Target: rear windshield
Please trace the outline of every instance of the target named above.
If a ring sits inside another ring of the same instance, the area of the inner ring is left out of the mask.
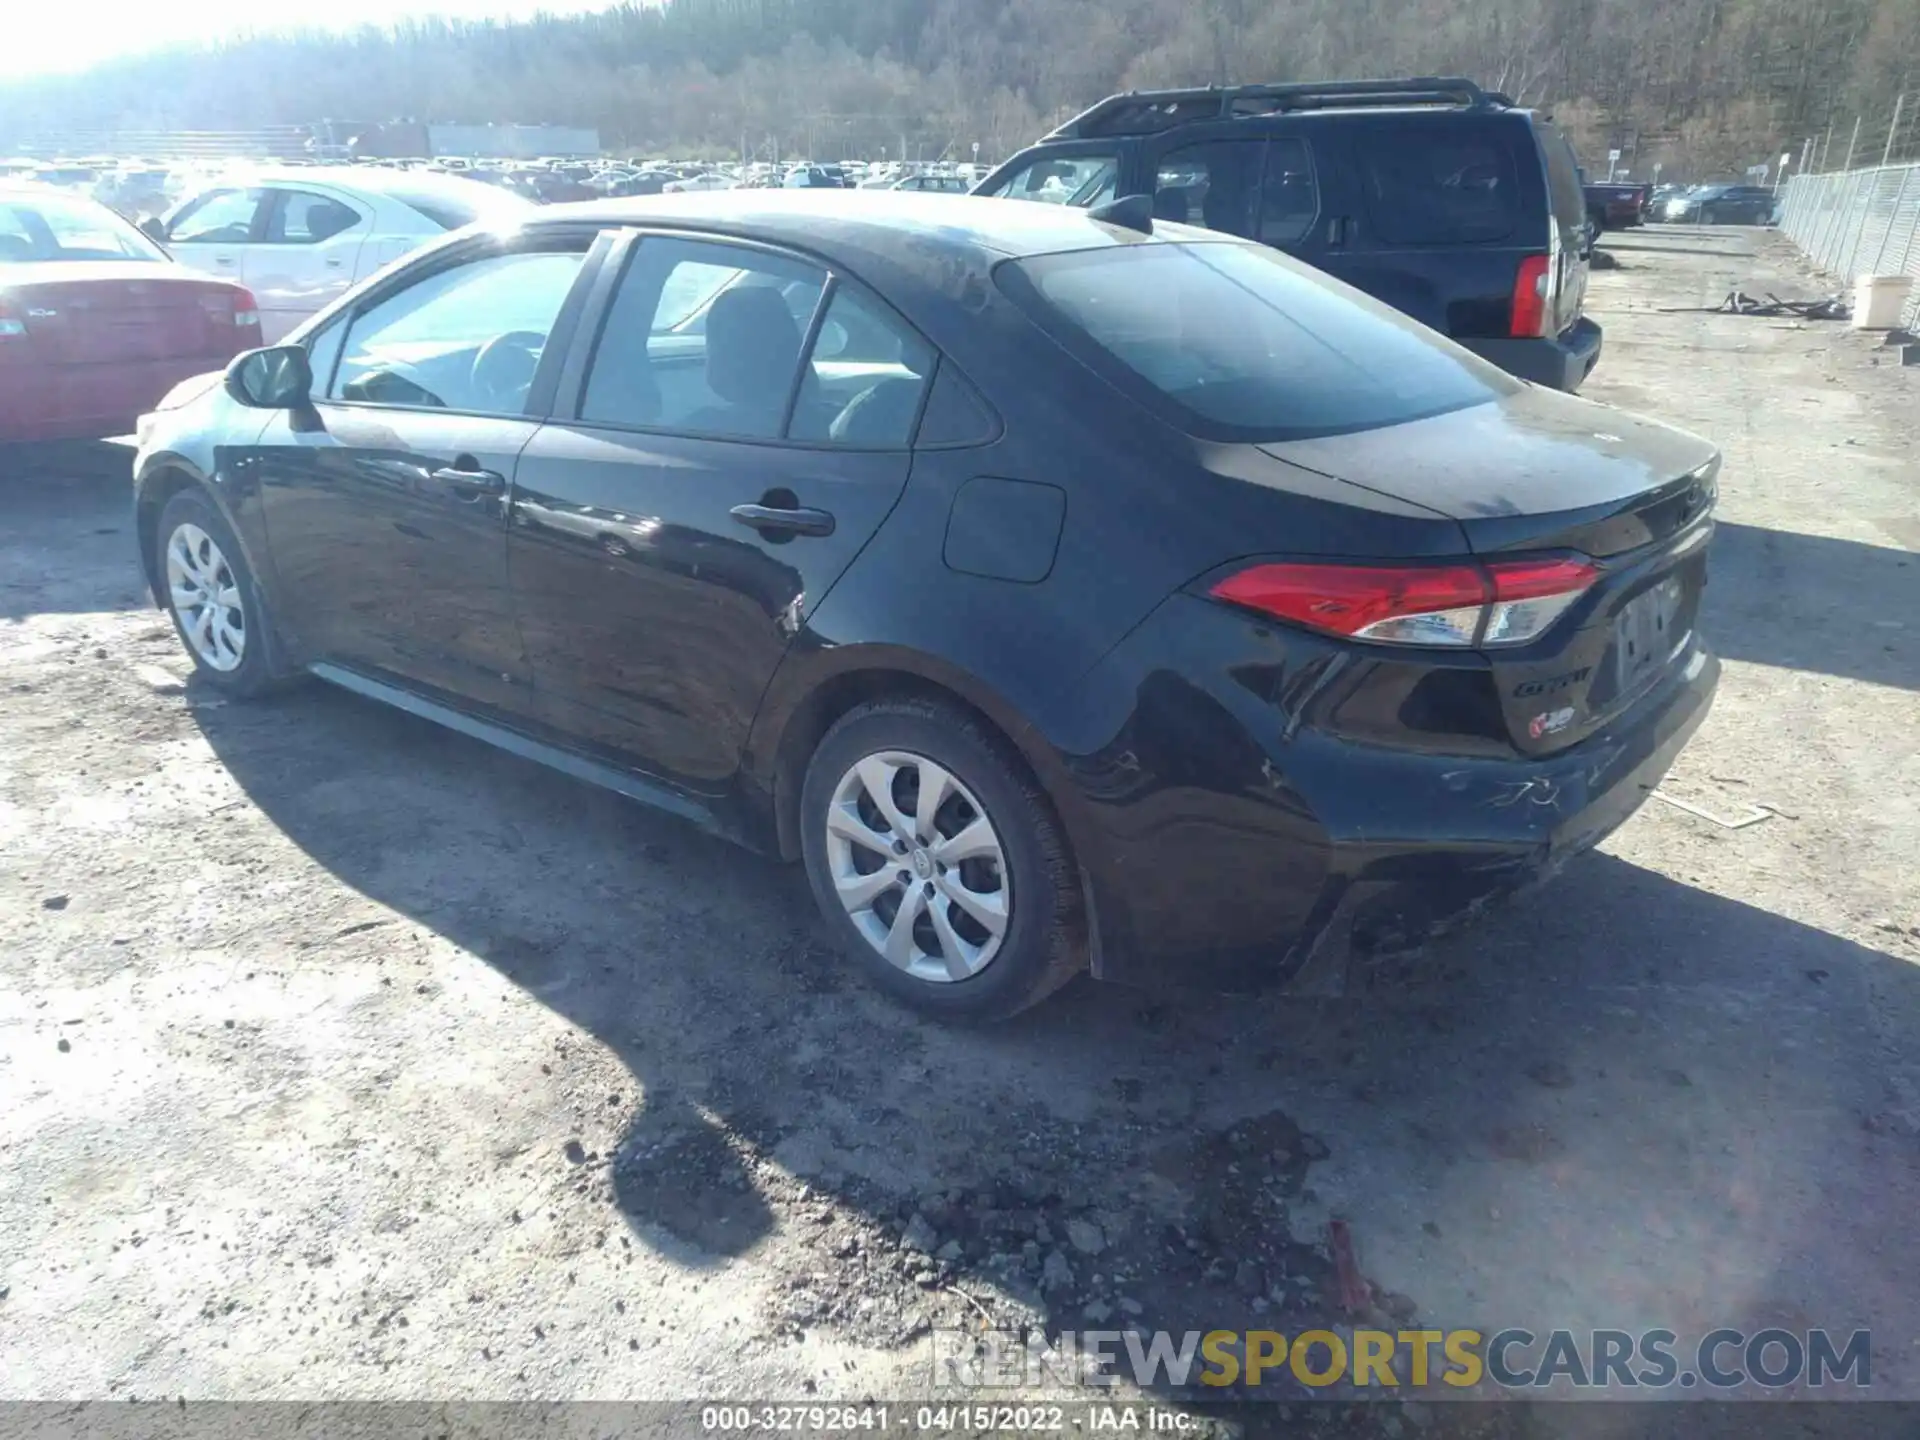
[[[15,262],[126,260],[165,260],[164,252],[105,206],[89,201],[54,196],[0,200],[0,265]]]
[[[1393,245],[1451,245],[1494,242],[1509,237],[1516,225],[1520,207],[1516,170],[1505,137],[1489,127],[1461,128],[1407,125],[1370,129],[1358,147],[1368,212],[1379,235]]]
[[[1219,440],[1278,441],[1348,433],[1398,424],[1486,402],[1517,392],[1518,385],[1501,372],[1385,305],[1267,247],[1224,243],[1128,245],[1007,262],[994,272],[1002,289],[1061,344],[1122,389],[1192,434]]]
[[[500,219],[504,212],[518,212],[522,207],[512,198],[476,186],[477,194],[471,197],[441,190],[418,190],[390,189],[383,192],[446,230],[455,230],[484,219]],[[464,186],[468,183],[462,180],[449,182],[449,188],[455,185]]]

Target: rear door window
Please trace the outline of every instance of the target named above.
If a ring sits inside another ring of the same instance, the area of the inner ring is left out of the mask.
[[[843,281],[836,288],[816,335],[788,432],[789,438],[867,448],[903,448],[910,442],[935,357],[933,349],[882,303]]]
[[[1407,125],[1370,128],[1356,145],[1368,213],[1376,233],[1389,244],[1426,246],[1488,243],[1505,239],[1515,230],[1519,215],[1518,182],[1513,158],[1503,136],[1483,130],[1471,133],[1449,127]]]
[[[289,244],[314,244],[322,242],[359,224],[361,217],[355,209],[331,197],[303,190],[281,190],[276,193],[277,203],[268,221],[266,239],[268,243]]]
[[[1320,208],[1320,193],[1307,143],[1292,137],[1276,137],[1269,142],[1261,195],[1258,227],[1256,237],[1264,243],[1281,246],[1304,242],[1311,233]]]
[[[1200,141],[1164,152],[1155,169],[1154,218],[1199,226],[1243,237],[1255,234],[1265,143],[1257,139]]]
[[[594,355],[578,418],[611,424],[735,438],[778,439],[798,380],[805,338],[827,278],[825,271],[798,258],[742,246],[664,238],[642,240],[610,306]]]

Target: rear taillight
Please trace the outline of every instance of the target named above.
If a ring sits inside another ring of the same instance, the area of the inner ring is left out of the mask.
[[[257,301],[250,291],[239,285],[205,291],[201,297],[202,306],[209,319],[231,324],[236,327],[258,327],[260,322]]]
[[[1551,258],[1546,255],[1528,255],[1520,261],[1512,295],[1510,333],[1514,337],[1537,338],[1547,335],[1548,307],[1552,277]]]
[[[1553,625],[1597,579],[1599,571],[1585,559],[1560,558],[1432,565],[1385,566],[1303,563],[1260,564],[1233,574],[1211,587],[1212,597],[1331,634],[1382,643],[1455,647],[1510,646],[1532,641]]]
[[[27,333],[24,317],[4,300],[0,298],[0,341],[25,337]]]

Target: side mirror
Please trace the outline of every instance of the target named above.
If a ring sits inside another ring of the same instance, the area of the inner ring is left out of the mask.
[[[264,409],[294,409],[306,406],[310,401],[312,377],[307,351],[301,346],[274,346],[243,352],[229,364],[225,377],[225,388],[231,397],[245,406]]]
[[[138,229],[151,240],[163,245],[167,244],[169,239],[165,225],[158,217],[150,216],[139,222]]]

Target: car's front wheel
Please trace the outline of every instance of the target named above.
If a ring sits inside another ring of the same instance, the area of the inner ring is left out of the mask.
[[[809,765],[801,798],[802,847],[810,881],[820,907],[858,965],[881,987],[921,1011],[952,1020],[1000,1019],[1036,1003],[1071,978],[1084,966],[1078,887],[1063,832],[1045,796],[999,737],[963,711],[930,701],[904,698],[861,705],[838,721],[821,741]]]
[[[155,537],[155,565],[167,611],[200,676],[219,689],[242,697],[262,693],[278,681],[271,633],[264,601],[235,536],[214,503],[195,489],[177,492],[163,507]]]

